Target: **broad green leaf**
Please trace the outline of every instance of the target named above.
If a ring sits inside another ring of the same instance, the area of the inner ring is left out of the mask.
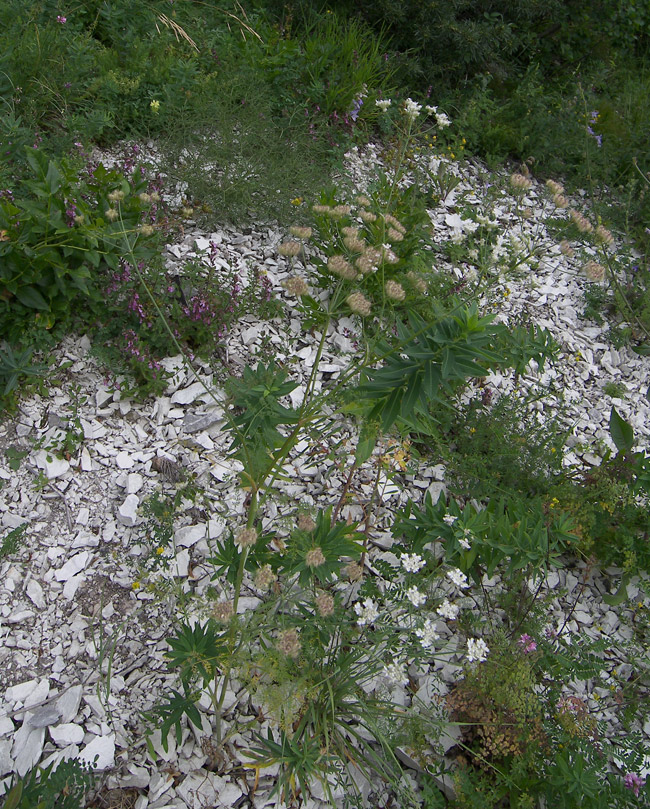
[[[632,426],[621,417],[612,405],[609,423],[610,433],[611,437],[619,452],[626,452],[632,449],[634,441],[634,432]]]
[[[604,602],[611,606],[618,606],[623,603],[628,599],[627,586],[630,579],[630,574],[624,574],[620,586],[616,593],[612,594],[603,594],[602,598]]]
[[[45,310],[49,309],[49,305],[40,292],[35,288],[31,286],[25,286],[17,289],[15,294],[19,301],[26,306],[33,309]]]

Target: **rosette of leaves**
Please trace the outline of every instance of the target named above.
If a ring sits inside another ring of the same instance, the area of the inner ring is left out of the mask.
[[[314,530],[310,532],[295,528],[287,545],[287,550],[282,556],[281,571],[289,576],[298,575],[300,585],[304,587],[315,582],[324,585],[330,582],[335,574],[339,572],[342,565],[350,560],[359,560],[364,546],[354,537],[359,536],[356,532],[357,523],[348,524],[340,522],[332,524],[332,506],[318,513]],[[324,561],[314,567],[309,565],[309,554],[316,549],[320,550]]]
[[[282,426],[296,424],[299,417],[296,411],[281,404],[279,400],[297,387],[297,383],[287,380],[287,373],[271,362],[266,366],[260,362],[256,369],[245,367],[242,378],[229,380],[228,387],[231,405],[229,430],[232,437],[230,452],[245,466],[241,475],[244,485],[253,485],[258,488],[275,464],[274,455],[286,440],[286,436],[278,429]]]

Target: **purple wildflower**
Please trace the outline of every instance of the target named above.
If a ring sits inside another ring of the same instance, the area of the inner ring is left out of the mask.
[[[624,786],[628,789],[632,790],[637,798],[638,797],[640,788],[644,786],[646,782],[646,779],[639,776],[635,773],[627,773],[624,778]]]

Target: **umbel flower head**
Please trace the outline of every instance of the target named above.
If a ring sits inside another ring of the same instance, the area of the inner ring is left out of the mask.
[[[330,593],[323,592],[315,599],[315,603],[318,613],[322,617],[327,617],[333,614],[334,610],[334,599]]]
[[[354,292],[346,298],[346,302],[351,311],[362,316],[369,316],[371,312],[371,302],[360,292]]]
[[[236,538],[236,543],[242,550],[254,546],[257,540],[257,531],[253,528],[243,528],[238,534]]]
[[[316,525],[312,517],[307,514],[302,513],[298,516],[297,521],[297,525],[299,529],[311,533],[315,529]]]
[[[213,616],[216,621],[220,623],[228,623],[233,615],[233,604],[229,601],[222,601],[216,603],[213,609]]]
[[[297,297],[301,297],[309,293],[309,289],[304,279],[298,276],[293,276],[284,281],[283,285],[288,294]]]
[[[388,280],[385,285],[386,296],[391,299],[397,301],[403,301],[405,298],[405,292],[402,286],[397,282],[393,280]]]
[[[295,629],[289,629],[280,633],[277,646],[280,652],[293,659],[297,658],[299,656],[301,648],[298,631]]]
[[[305,562],[308,567],[314,568],[318,567],[322,565],[327,561],[320,547],[317,547],[308,551],[305,558]]]
[[[302,251],[302,247],[300,243],[296,241],[289,240],[284,242],[279,245],[278,249],[278,253],[283,256],[288,257],[295,257],[299,255]]]
[[[278,578],[271,568],[270,564],[266,564],[258,570],[254,578],[255,586],[262,591],[266,591]]]
[[[327,264],[328,268],[332,273],[345,280],[354,280],[358,274],[343,255],[335,255],[328,258]]]
[[[606,273],[605,267],[597,262],[590,260],[583,267],[585,274],[590,281],[597,283],[601,282],[605,279]]]

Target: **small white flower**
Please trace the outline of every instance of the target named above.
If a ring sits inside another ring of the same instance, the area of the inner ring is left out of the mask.
[[[409,601],[417,608],[423,605],[426,601],[426,595],[422,593],[414,586],[412,586],[406,591],[406,595]]]
[[[431,115],[435,115],[437,112],[437,106],[427,105],[425,107],[426,112]]]
[[[403,567],[408,573],[417,573],[426,564],[422,557],[417,554],[402,554],[400,560]]]
[[[482,662],[486,660],[489,652],[489,648],[483,639],[468,639],[467,644],[467,658],[470,663],[475,661]]]
[[[451,125],[451,121],[445,113],[436,113],[435,115],[437,124],[441,128],[445,128]]]
[[[469,585],[467,577],[459,568],[453,568],[447,572],[447,576],[459,589],[467,588]]]
[[[409,681],[403,664],[395,663],[390,663],[384,667],[383,674],[391,687],[406,686]]]
[[[460,608],[455,604],[450,603],[448,599],[445,599],[439,606],[436,610],[437,614],[446,619],[450,620],[454,620],[459,616]]]
[[[372,599],[368,598],[362,604],[358,602],[354,605],[354,611],[359,617],[357,623],[361,626],[374,623],[379,614],[378,608]]]
[[[404,111],[408,118],[412,121],[419,116],[420,112],[422,108],[422,105],[415,103],[411,98],[407,98],[404,104]]]
[[[382,99],[377,101],[376,99],[375,104],[382,112],[386,112],[389,107],[390,107],[391,103],[391,99]]]
[[[426,649],[432,646],[439,637],[438,633],[436,631],[435,626],[430,619],[426,619],[422,628],[415,629],[415,634],[420,640],[422,647]]]
[[[458,539],[459,544],[464,550],[469,551],[471,548],[471,544],[468,539],[473,536],[470,530],[464,527],[463,532],[463,536]]]
[[[457,521],[458,517],[454,515],[450,514],[446,514],[445,516],[444,514],[443,520],[446,524],[451,526]]]

